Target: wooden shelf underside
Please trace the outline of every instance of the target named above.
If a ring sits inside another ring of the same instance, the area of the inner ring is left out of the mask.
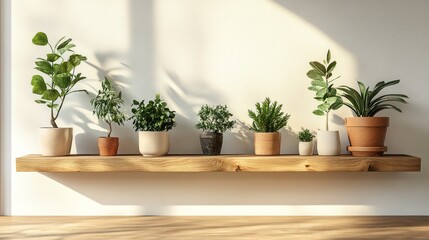
[[[269,156],[239,155],[223,155],[215,156],[193,155],[171,155],[160,157],[149,158],[138,155],[122,155],[107,157],[95,155],[74,155],[58,157],[45,157],[38,155],[27,155],[16,159],[16,171],[19,172],[310,172],[314,171],[319,172],[418,172],[421,168],[421,158],[407,155],[387,155],[379,157],[353,157],[349,155],[333,156],[305,156],[291,155]]]

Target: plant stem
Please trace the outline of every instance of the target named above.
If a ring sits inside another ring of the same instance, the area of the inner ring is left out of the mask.
[[[108,137],[110,137],[112,132],[112,126],[111,122],[107,122],[109,126],[109,130]]]
[[[325,130],[328,131],[329,131],[329,128],[328,124],[329,120],[328,122],[329,118],[328,120],[329,116],[329,110],[326,114],[325,123]]]

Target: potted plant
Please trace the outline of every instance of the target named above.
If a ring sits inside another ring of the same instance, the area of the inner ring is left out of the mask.
[[[254,141],[255,155],[280,155],[281,137],[281,133],[277,131],[286,126],[290,115],[282,112],[282,104],[278,104],[277,101],[271,102],[270,98],[266,98],[263,102],[255,104],[256,108],[256,112],[248,109],[248,116],[253,120],[251,128],[254,132]]]
[[[196,125],[196,129],[202,129],[203,131],[200,135],[200,142],[202,150],[205,155],[220,155],[223,141],[223,133],[227,130],[232,129],[236,121],[230,119],[233,115],[228,110],[226,105],[222,106],[222,105],[213,106],[203,105],[198,113],[199,121]]]
[[[131,109],[133,115],[129,118],[133,120],[133,124],[135,131],[139,131],[139,151],[144,156],[153,157],[166,155],[169,150],[169,130],[176,126],[175,115],[175,111],[171,111],[167,106],[167,103],[161,99],[159,94],[157,94],[155,99],[149,101],[146,105],[143,100],[140,102],[133,100],[131,107],[136,106]]]
[[[122,95],[120,91],[116,95],[115,89],[110,80],[106,76],[102,84],[102,90],[99,90],[95,98],[90,101],[93,108],[93,113],[101,120],[108,124],[109,130],[107,137],[99,137],[98,142],[99,152],[101,156],[113,156],[117,155],[119,144],[119,137],[111,137],[112,129],[112,123],[115,123],[119,125],[123,125],[126,117],[121,108],[125,102],[122,99]]]
[[[378,156],[383,154],[388,149],[384,144],[385,138],[389,121],[389,117],[373,117],[379,112],[388,109],[392,109],[402,113],[400,108],[395,105],[395,103],[406,103],[407,96],[403,94],[391,94],[379,95],[381,91],[387,87],[398,84],[401,80],[395,80],[387,82],[382,81],[378,82],[372,90],[361,82],[358,81],[359,91],[347,86],[342,86],[338,88],[342,93],[342,95],[346,100],[343,104],[352,110],[356,117],[346,118],[345,121],[348,135],[351,146],[348,147],[348,151],[351,151],[353,156]]]
[[[54,46],[51,45],[46,34],[42,32],[38,32],[32,39],[33,44],[40,46],[44,46],[48,45],[50,50],[45,57],[37,58],[35,65],[35,69],[46,75],[45,78],[40,75],[33,75],[31,80],[32,90],[34,94],[39,95],[40,99],[35,100],[36,103],[46,105],[50,110],[50,121],[52,128],[45,127],[40,129],[41,137],[41,154],[44,156],[56,156],[69,155],[71,147],[73,135],[73,128],[58,128],[56,121],[58,118],[66,98],[70,94],[78,92],[84,92],[89,93],[85,90],[73,90],[76,84],[85,78],[82,74],[76,72],[76,68],[81,62],[86,60],[86,57],[76,53],[71,49],[76,46],[71,43],[72,39],[61,38]],[[46,76],[49,80],[45,80]]]
[[[313,155],[314,146],[313,141],[313,140],[315,136],[313,133],[311,133],[309,129],[301,129],[303,130],[298,133],[299,145],[299,154],[302,155]]]
[[[329,114],[331,110],[335,110],[341,107],[343,102],[341,96],[339,96],[336,89],[333,85],[333,81],[340,77],[332,78],[333,74],[332,73],[336,66],[336,61],[331,61],[331,53],[329,49],[326,58],[322,63],[315,61],[309,63],[312,69],[307,72],[307,76],[312,80],[311,85],[308,89],[315,92],[315,99],[321,102],[313,112],[316,115],[321,116],[325,116],[325,129],[317,132],[317,149],[319,155],[339,155],[341,146],[340,147],[339,131],[329,131]]]

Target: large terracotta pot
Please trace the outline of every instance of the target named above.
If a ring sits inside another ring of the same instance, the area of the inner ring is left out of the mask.
[[[40,128],[39,133],[40,133],[41,155],[44,156],[64,156],[70,154],[73,136],[73,128],[53,128],[47,127],[45,128]]]
[[[169,132],[165,131],[139,131],[139,150],[142,155],[146,157],[154,157],[167,155],[167,154],[169,150]]]
[[[98,142],[99,152],[100,156],[116,156],[118,151],[119,143],[119,138],[117,137],[100,137],[98,138]]]
[[[254,143],[255,155],[280,155],[281,137],[281,133],[277,132],[270,132],[266,133],[262,132],[255,132],[254,135]]]
[[[341,149],[339,134],[339,131],[318,131],[317,134],[317,150],[319,155],[340,155]]]
[[[203,154],[208,155],[219,155],[221,152],[221,150],[223,142],[223,133],[208,132],[204,132],[200,134],[200,142],[203,153]]]
[[[347,130],[348,137],[350,142],[350,146],[347,149],[352,152],[352,156],[379,156],[383,154],[388,149],[384,144],[388,125],[389,125],[389,117],[353,117],[351,118],[346,118],[345,123]]]

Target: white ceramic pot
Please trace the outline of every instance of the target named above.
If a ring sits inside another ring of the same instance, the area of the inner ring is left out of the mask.
[[[317,150],[319,155],[340,155],[341,149],[339,134],[339,131],[318,131],[317,134]]]
[[[40,128],[39,133],[40,131],[40,138],[41,154],[44,156],[64,156],[70,154],[73,136],[73,128]]]
[[[151,157],[162,156],[167,154],[169,150],[169,132],[167,131],[139,131],[139,150],[142,155],[146,157]]]
[[[314,146],[313,141],[309,142],[299,142],[299,155],[304,155],[306,156],[313,155]]]

